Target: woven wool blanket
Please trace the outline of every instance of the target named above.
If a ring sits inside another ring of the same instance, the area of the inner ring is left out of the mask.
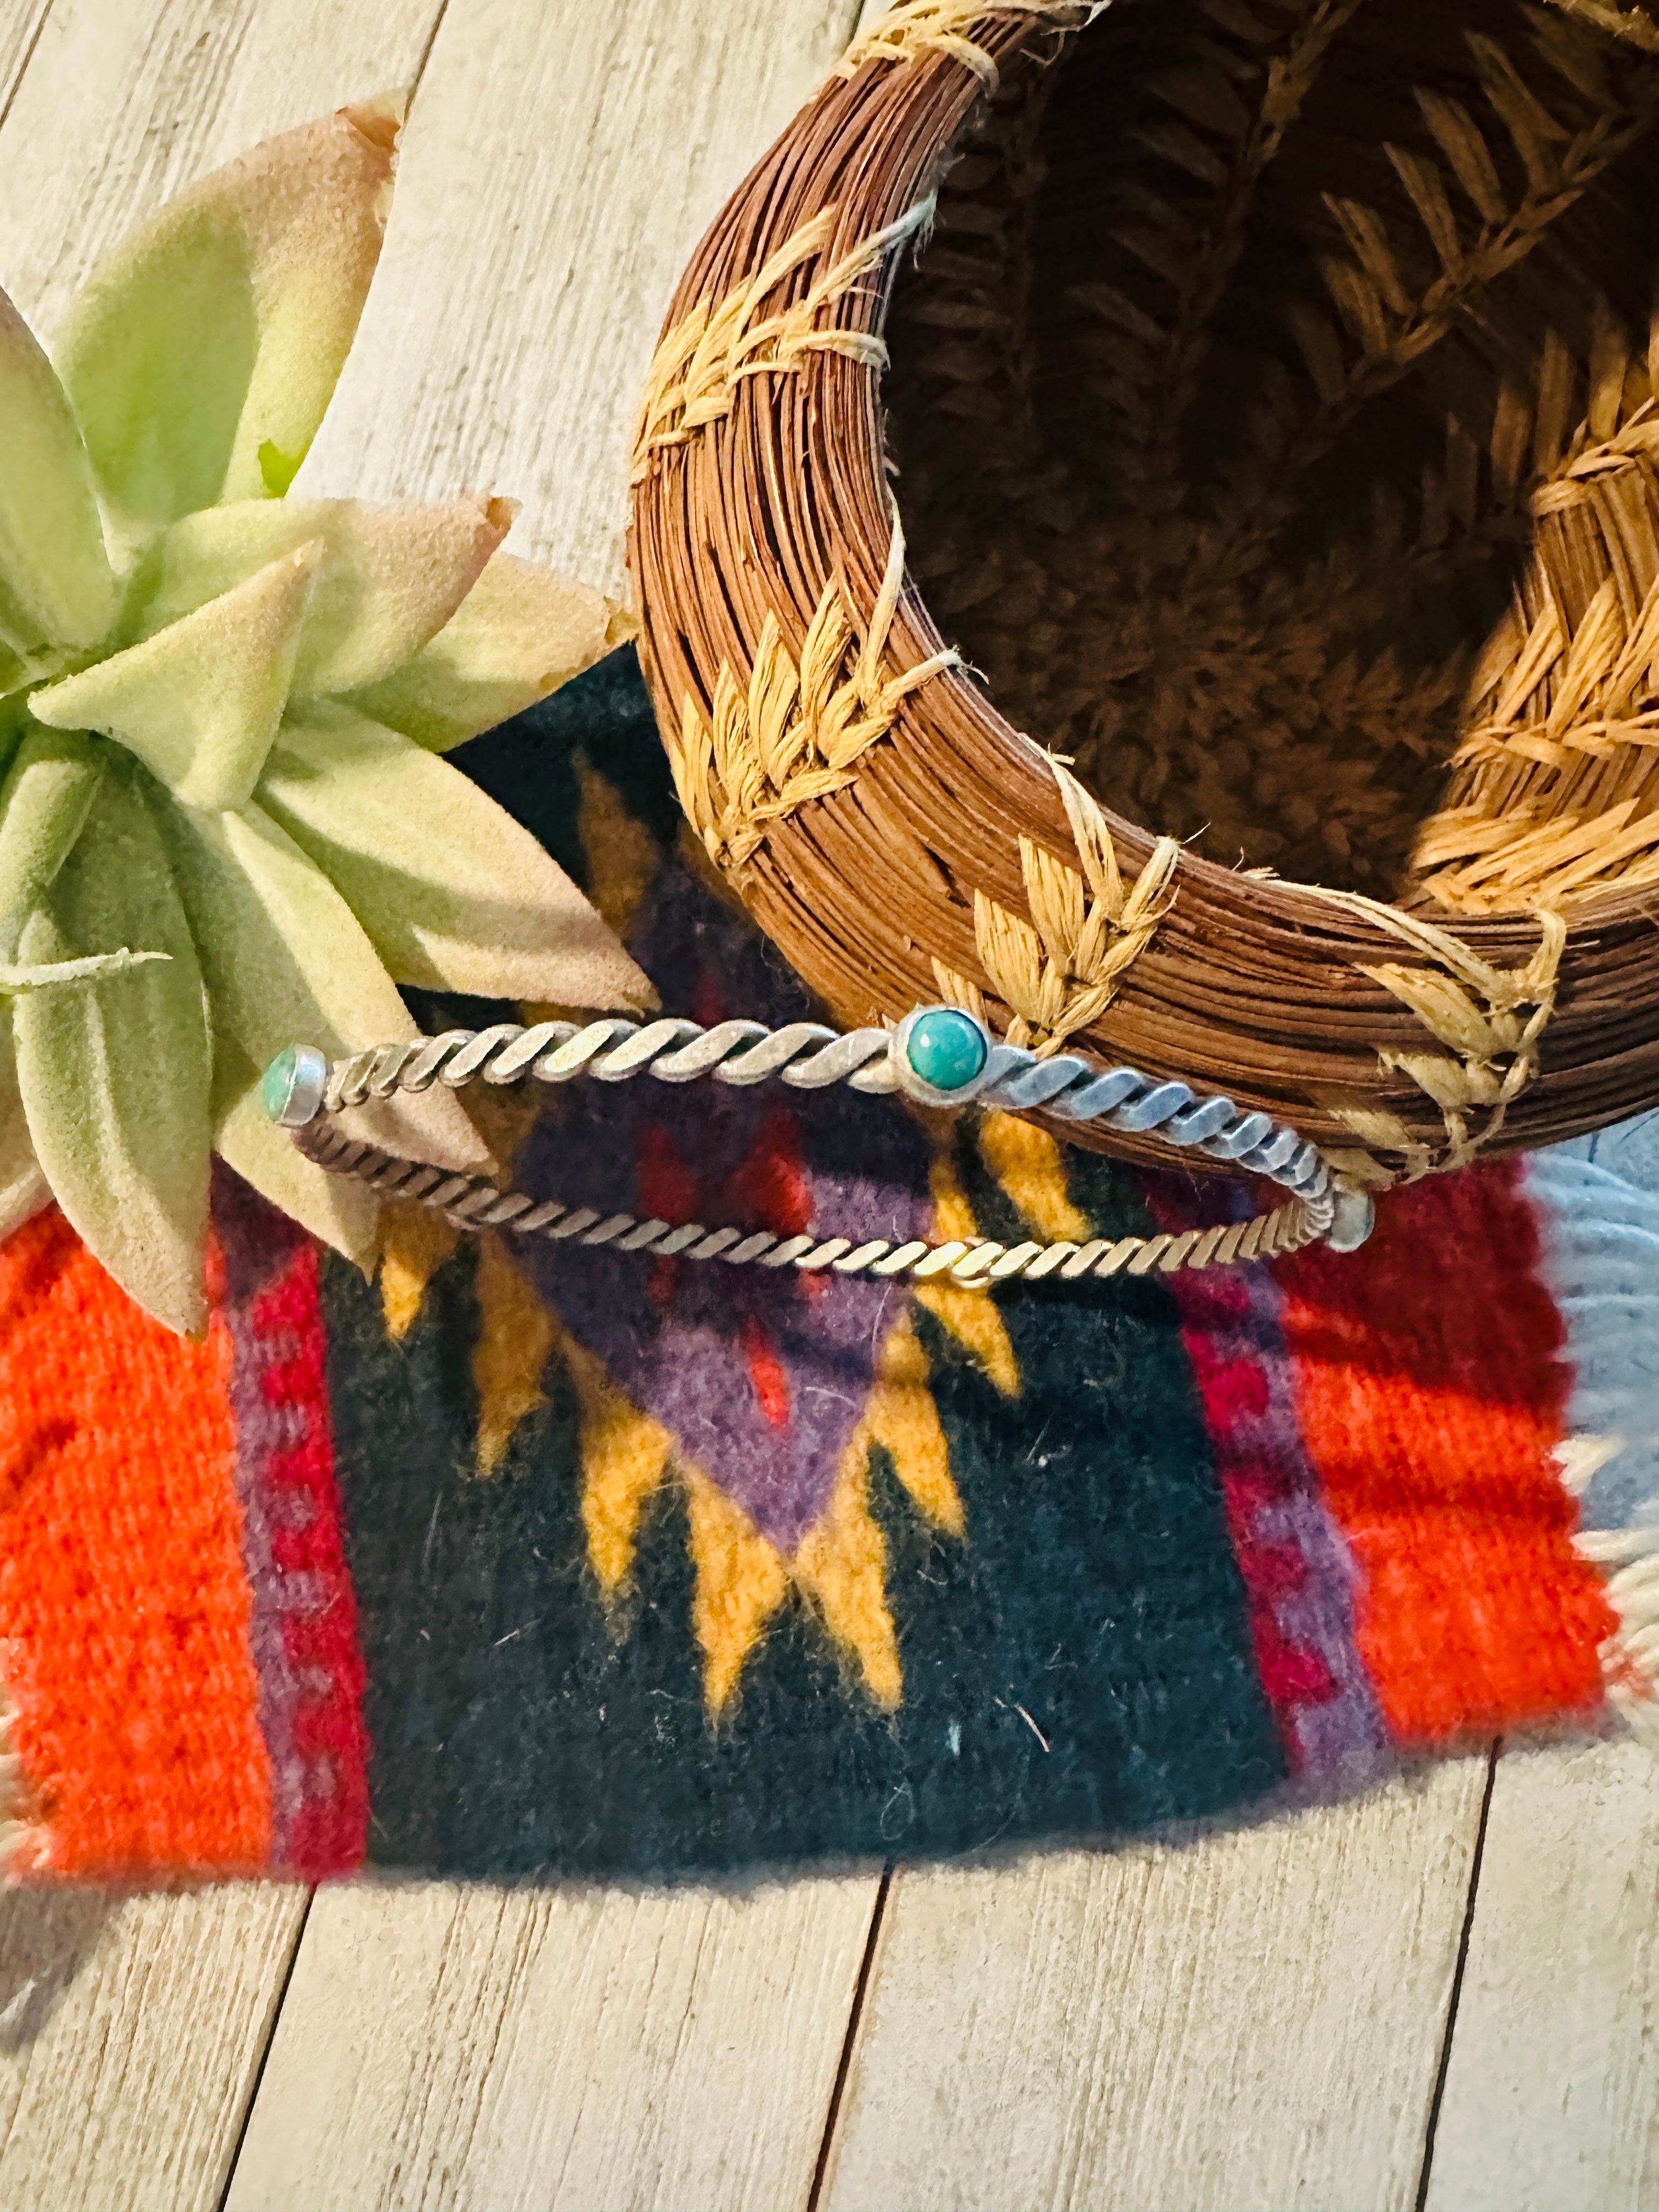
[[[376,1279],[322,1252],[225,1173],[216,1188],[212,1328],[193,1346],[147,1320],[49,1212],[0,1246],[0,1851],[13,1879],[347,1875],[366,1863],[481,1875],[671,1872],[849,1854],[954,1852],[1000,1839],[1121,1835],[1273,1799],[1363,1790],[1400,1762],[1515,1728],[1638,1728],[1659,1711],[1659,1138],[1636,1125],[1526,1160],[1498,1160],[1389,1195],[1366,1249],[1195,1274],[981,1292],[762,1273],[458,1232],[419,1210],[392,1211]],[[1214,1220],[1246,1194],[1070,1151],[1008,1116],[924,1123],[890,1100],[643,1085],[493,1097],[489,1134],[525,1189],[641,1214],[775,1230],[1084,1238]],[[626,653],[454,757],[544,839],[626,937],[672,1012],[783,1021],[811,1011],[791,974],[687,854],[637,669]],[[514,1017],[515,1009],[422,999],[426,1028]]]

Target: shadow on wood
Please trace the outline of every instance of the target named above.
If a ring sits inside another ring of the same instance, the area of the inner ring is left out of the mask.
[[[119,1899],[103,1891],[64,1888],[53,1891],[13,1892],[0,1897],[0,2052],[15,2051],[35,2040],[102,1936]]]

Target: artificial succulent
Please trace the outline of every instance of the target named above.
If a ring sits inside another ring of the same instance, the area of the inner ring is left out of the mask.
[[[501,499],[389,507],[287,496],[346,359],[380,251],[400,112],[383,101],[350,108],[264,144],[173,202],[98,267],[75,303],[51,361],[3,293],[0,301],[0,1237],[52,1199],[127,1291],[176,1330],[201,1329],[211,1152],[305,1225],[359,1261],[373,1254],[376,1216],[368,1194],[307,1164],[259,1109],[263,1066],[294,1041],[337,1053],[415,1033],[398,984],[593,1006],[646,1006],[647,983],[544,849],[440,755],[555,688],[623,634],[614,607],[497,550],[514,513]],[[380,1141],[447,1165],[478,1167],[488,1154],[452,1093],[373,1109]]]

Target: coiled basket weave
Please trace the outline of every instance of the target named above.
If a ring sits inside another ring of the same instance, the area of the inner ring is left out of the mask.
[[[868,32],[733,196],[685,273],[653,362],[635,454],[631,550],[647,672],[690,825],[753,915],[844,1024],[871,1023],[945,996],[1018,1043],[1128,1062],[1288,1119],[1359,1180],[1377,1183],[1589,1130],[1659,1101],[1659,28],[1641,7],[1513,0],[1117,0],[1109,11],[1031,1],[912,0]]]

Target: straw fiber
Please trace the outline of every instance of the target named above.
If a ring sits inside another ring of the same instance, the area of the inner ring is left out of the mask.
[[[1291,1119],[1358,1179],[1378,1183],[1594,1129],[1659,1099],[1659,27],[1641,8],[1476,0],[1117,0],[1113,8],[912,0],[866,35],[732,198],[682,280],[654,365],[635,454],[632,547],[649,680],[689,822],[752,914],[843,1021],[892,1018],[942,994],[1018,1043],[1123,1060]],[[1082,1137],[1158,1157],[1155,1139]]]

